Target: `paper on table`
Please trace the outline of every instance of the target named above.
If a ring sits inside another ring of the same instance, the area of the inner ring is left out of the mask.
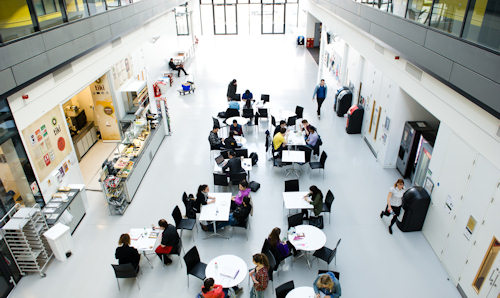
[[[43,211],[45,213],[52,213],[56,211],[58,209],[54,208],[44,208]]]
[[[133,240],[136,240],[140,238],[142,234],[142,231],[140,230],[135,230],[134,232],[128,233],[130,234],[130,238]]]
[[[239,269],[236,268],[231,266],[226,265],[225,267],[224,265],[220,267],[219,271],[221,276],[227,277],[230,278],[235,279],[239,272]]]

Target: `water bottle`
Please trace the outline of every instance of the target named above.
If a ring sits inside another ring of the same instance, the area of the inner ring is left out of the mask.
[[[217,273],[218,273],[218,264],[219,263],[215,262],[214,266]]]

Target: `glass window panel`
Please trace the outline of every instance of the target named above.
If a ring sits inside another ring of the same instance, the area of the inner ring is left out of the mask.
[[[237,34],[237,24],[236,5],[234,4],[232,5],[226,5],[226,34]]]
[[[189,35],[188,20],[188,16],[186,7],[182,7],[180,8],[176,8],[175,11],[176,26],[177,30],[177,35]]]
[[[262,3],[267,3],[272,4],[274,0],[262,0]]]
[[[212,0],[200,0],[200,4],[212,4]]]
[[[213,0],[213,3],[216,4],[224,4],[224,0]]]
[[[45,10],[44,5],[42,1],[43,0],[33,0],[33,4],[35,9],[36,14],[39,16],[40,16],[45,14]]]
[[[249,2],[249,0],[238,0],[238,3],[241,4],[248,4]]]
[[[62,15],[61,10],[59,5],[59,1],[55,2],[53,0],[47,1],[43,1],[43,2],[45,10],[45,14],[41,15],[37,15],[39,24],[41,30],[55,26],[63,23]]]
[[[236,0],[226,0],[226,4],[236,4]]]
[[[30,34],[34,32],[34,28],[32,22],[29,10],[25,0],[11,0],[9,1],[0,1],[0,42],[4,42],[12,40]]]
[[[457,36],[459,36],[464,18],[467,5],[467,0],[435,0],[434,5],[432,11],[432,16],[430,22],[430,26],[439,29]]]
[[[261,4],[250,4],[250,19],[249,23],[250,29],[250,35],[260,35],[261,33]]]
[[[286,3],[298,3],[298,0],[286,0]],[[286,9],[288,9],[287,7]]]
[[[389,12],[393,14],[404,18],[405,16],[406,7],[407,3],[407,0],[391,0],[393,1],[389,1],[388,13]]]
[[[214,25],[213,21],[214,21],[212,5],[200,5],[200,11],[201,15],[202,27],[203,35],[210,35],[214,34]]]
[[[226,33],[225,28],[225,20],[224,5],[215,5],[213,6],[214,12],[214,33],[217,34],[224,34]]]
[[[406,17],[411,20],[424,24],[428,23],[429,16],[432,3],[432,0],[408,0],[408,8],[407,15]]]
[[[66,5],[66,9],[69,21],[82,18],[88,16],[85,9],[84,5],[83,0],[65,0]]]
[[[262,7],[262,33],[265,34],[269,34],[273,33],[273,22],[272,17],[273,19],[273,5],[271,4],[263,4]]]
[[[500,8],[499,1],[493,0],[477,0],[471,2],[470,8],[467,16],[467,20],[464,29],[463,38],[491,48],[495,50],[500,50]]]
[[[238,4],[237,7],[237,18],[238,34],[241,35],[249,35],[250,33],[250,27],[249,29],[250,23],[250,17],[249,4]]]
[[[285,5],[283,4],[275,4],[274,7],[274,20],[273,33],[277,34],[281,34],[284,33],[285,27],[284,29],[285,22],[285,18],[284,20],[285,14]]]
[[[250,3],[259,3],[260,5],[261,1],[262,0],[250,0]]]
[[[119,7],[119,1],[117,0],[106,0],[107,8],[109,10],[111,10]]]
[[[90,15],[94,15],[98,13],[104,12],[106,9],[105,5],[104,0],[87,0],[88,5],[89,9]]]
[[[294,3],[287,3],[285,7],[286,19],[285,17],[286,25],[286,31],[292,33],[296,29],[298,25],[297,20],[298,20],[297,16],[298,12],[298,4]]]

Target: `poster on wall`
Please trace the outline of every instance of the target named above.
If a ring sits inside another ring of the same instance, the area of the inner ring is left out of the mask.
[[[112,66],[112,71],[111,71],[113,78],[114,88],[119,89],[126,81],[132,77],[133,72],[132,63],[132,59],[130,55],[128,55],[128,56],[118,62]]]
[[[94,109],[96,120],[98,126],[103,140],[121,140],[116,114],[110,89],[107,75],[104,75],[90,85],[91,92],[94,103]]]
[[[46,113],[22,131],[23,138],[28,145],[27,148],[31,158],[32,164],[38,176],[39,181],[43,181],[56,167],[60,162],[70,154],[71,150],[71,139],[67,132],[65,119],[58,105]]]

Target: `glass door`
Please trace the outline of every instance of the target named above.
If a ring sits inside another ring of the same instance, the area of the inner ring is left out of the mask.
[[[219,3],[217,5],[214,1],[213,7],[214,29],[214,34],[219,35],[233,35],[238,33],[237,19],[236,4]]]
[[[261,34],[285,34],[285,3],[279,3],[283,0],[277,0],[274,2],[266,3],[262,3],[261,26]]]

